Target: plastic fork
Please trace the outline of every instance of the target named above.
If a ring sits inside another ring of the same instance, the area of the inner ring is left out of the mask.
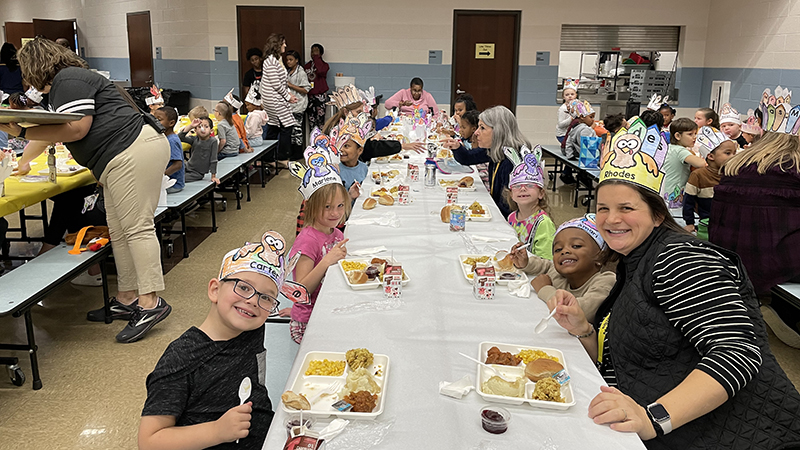
[[[493,373],[506,381],[510,382],[514,382],[517,380],[510,380],[496,369],[482,362],[463,353],[459,352],[460,355],[492,371]]]
[[[314,405],[323,395],[332,394],[339,391],[343,386],[343,382],[340,380],[336,380],[330,385],[326,388],[321,391],[311,398],[309,400],[310,405]]]

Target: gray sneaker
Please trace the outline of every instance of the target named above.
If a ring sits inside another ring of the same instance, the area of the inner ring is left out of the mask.
[[[159,297],[156,307],[146,310],[137,305],[134,309],[128,324],[116,337],[117,341],[121,343],[131,343],[137,341],[142,338],[150,329],[169,315],[171,311],[171,306],[166,303],[163,298]]]
[[[128,305],[123,304],[116,299],[116,297],[111,297],[109,301],[110,318],[113,320],[130,320],[133,310],[138,306],[138,299],[133,302],[132,304]],[[104,306],[98,309],[87,312],[87,320],[95,322],[105,322],[105,313]]]

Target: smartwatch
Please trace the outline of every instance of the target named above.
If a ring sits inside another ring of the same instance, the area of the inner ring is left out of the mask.
[[[670,416],[664,406],[659,403],[655,402],[647,406],[647,411],[658,437],[662,436],[671,432],[672,428]]]

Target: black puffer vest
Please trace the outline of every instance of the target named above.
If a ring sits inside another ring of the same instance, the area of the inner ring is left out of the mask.
[[[693,345],[668,320],[653,293],[653,268],[667,244],[690,241],[713,247],[738,267],[743,278],[739,290],[753,324],[763,362],[757,375],[742,389],[720,407],[662,437],[645,442],[648,449],[760,449],[767,450],[800,448],[800,396],[775,359],[769,348],[766,330],[752,286],[739,259],[734,253],[659,226],[638,248],[623,258],[617,269],[617,283],[597,314],[598,322],[612,309],[607,330],[613,364],[619,389],[643,406],[650,404],[677,386],[693,370],[701,358]]]

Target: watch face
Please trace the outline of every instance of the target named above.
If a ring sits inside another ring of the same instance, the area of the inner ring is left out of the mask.
[[[660,420],[664,419],[669,418],[669,415],[665,408],[660,404],[655,404],[648,408],[650,412],[656,420]]]

